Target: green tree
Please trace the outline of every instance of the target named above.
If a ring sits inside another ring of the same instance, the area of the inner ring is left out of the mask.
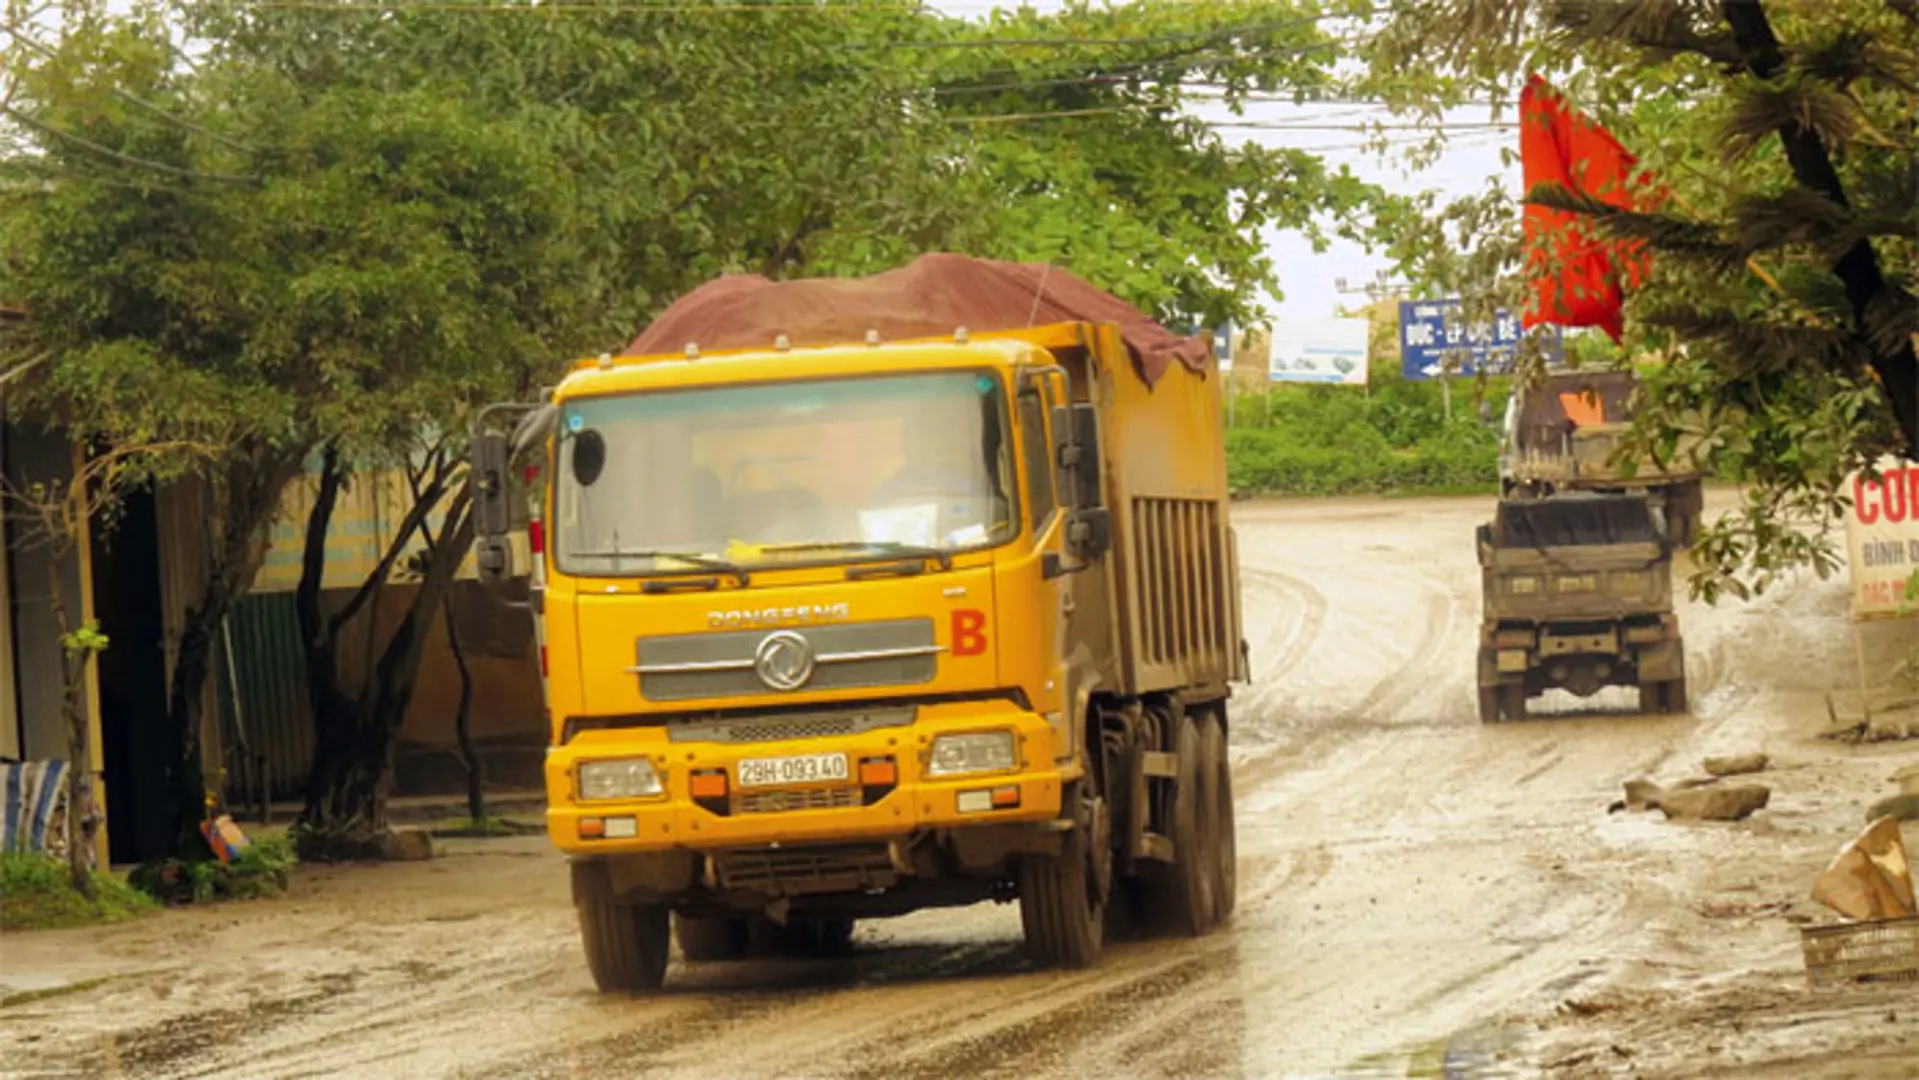
[[[1919,15],[1907,0],[1842,0],[1813,4],[1769,0],[1572,2],[1450,0],[1397,10],[1366,46],[1371,88],[1406,111],[1427,115],[1471,92],[1511,102],[1528,72],[1544,73],[1639,156],[1672,195],[1665,208],[1622,213],[1576,193],[1547,188],[1527,197],[1581,215],[1614,237],[1644,240],[1654,257],[1654,274],[1628,302],[1628,350],[1668,355],[1670,363],[1650,377],[1637,437],[1669,455],[1682,435],[1695,438],[1720,473],[1752,484],[1739,511],[1707,528],[1697,548],[1696,592],[1710,598],[1762,589],[1784,568],[1809,564],[1823,573],[1837,565],[1828,533],[1844,509],[1844,476],[1892,449],[1919,446],[1919,300]],[[1452,206],[1441,217],[1482,233],[1448,236],[1443,225],[1405,236],[1398,253],[1424,279],[1484,294],[1513,296],[1521,253],[1516,214],[1497,194]],[[1476,255],[1457,255],[1462,238]]]
[[[720,273],[865,274],[933,249],[1058,262],[1171,321],[1238,314],[1274,276],[1253,234],[1270,226],[1360,231],[1398,203],[1305,155],[1236,148],[1181,113],[1194,79],[1244,92],[1326,88],[1337,52],[1314,3],[1214,2],[1007,16],[983,27],[892,4],[443,6],[243,5],[153,0],[125,15],[75,7],[46,34],[12,23],[3,167],[12,187],[0,213],[8,244],[0,290],[35,310],[32,347],[50,359],[44,403],[98,421],[97,437],[136,425],[225,449],[196,470],[209,502],[206,586],[186,617],[169,712],[183,749],[175,770],[182,829],[201,807],[197,736],[214,632],[258,570],[262,533],[294,482],[315,484],[298,601],[318,744],[302,823],[313,854],[362,852],[383,833],[387,749],[409,706],[426,636],[472,540],[460,434],[481,403],[529,396],[562,357],[616,347],[675,297]],[[325,540],[342,492],[396,470],[416,484],[410,509],[379,566],[336,608],[324,604]],[[431,530],[431,545],[395,631],[373,642],[360,685],[343,682],[343,633],[355,617],[373,618],[404,555]]]

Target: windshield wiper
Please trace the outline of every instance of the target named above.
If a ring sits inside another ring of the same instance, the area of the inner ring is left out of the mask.
[[[811,542],[765,546],[759,550],[773,552],[835,551],[859,548],[872,549],[875,557],[893,557],[937,560],[942,570],[950,570],[952,566],[951,553],[941,548],[890,541],[845,540],[847,541]]]
[[[663,559],[677,561],[695,569],[710,570],[733,577],[742,588],[750,584],[750,576],[747,570],[728,560],[693,553],[657,550],[612,550],[608,551],[577,551],[568,553],[569,558],[616,560],[639,558]]]

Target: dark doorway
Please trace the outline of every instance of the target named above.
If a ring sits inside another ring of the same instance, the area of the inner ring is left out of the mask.
[[[135,492],[122,503],[110,524],[95,524],[93,549],[95,614],[110,645],[99,657],[102,733],[111,859],[118,864],[166,856],[172,839],[167,813],[166,790],[168,770],[177,753],[177,740],[166,722],[164,629],[155,501],[149,492]]]

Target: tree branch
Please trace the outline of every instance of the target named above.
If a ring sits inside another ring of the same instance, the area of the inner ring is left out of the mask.
[[[1761,0],[1720,0],[1721,12],[1732,29],[1748,70],[1757,78],[1770,81],[1785,68],[1785,55]],[[1796,182],[1849,210],[1850,204],[1834,163],[1819,135],[1795,123],[1786,123],[1778,131]],[[1919,447],[1919,365],[1909,349],[1877,351],[1872,367],[1882,384],[1888,402],[1910,447]],[[1856,325],[1864,332],[1868,326],[1868,315],[1888,286],[1871,242],[1862,238],[1850,247],[1833,265],[1833,272],[1843,283]]]
[[[42,134],[68,142],[96,154],[126,165],[188,179],[200,179],[243,184],[258,184],[261,177],[205,172],[127,154],[75,133],[44,123],[11,106],[0,107],[0,114]]]
[[[336,634],[357,615],[360,610],[385,583],[412,533],[445,495],[448,468],[443,462],[422,495],[417,496],[415,502],[401,522],[375,570],[364,580],[348,603],[332,618],[332,632]]]

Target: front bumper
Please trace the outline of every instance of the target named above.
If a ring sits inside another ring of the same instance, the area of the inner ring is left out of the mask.
[[[1055,730],[1043,716],[1020,710],[1009,701],[922,705],[913,724],[838,737],[751,743],[671,742],[664,726],[593,730],[578,733],[567,745],[550,749],[545,763],[548,835],[557,848],[571,855],[607,855],[668,850],[713,850],[737,847],[899,838],[921,830],[1052,819],[1060,814],[1063,785],[1078,777],[1078,767],[1057,762]],[[757,797],[780,791],[788,805],[837,804],[818,808],[743,811],[736,795],[741,759],[843,752],[852,760],[852,782],[751,789]],[[924,773],[936,736],[996,730],[1014,732],[1017,764],[1013,771],[931,778]],[[584,802],[576,798],[575,772],[583,760],[648,757],[661,776],[664,792],[656,797]],[[892,789],[860,787],[860,761],[891,757],[898,774]],[[695,773],[708,778],[723,771],[729,795],[725,800],[696,799],[692,790]],[[998,792],[997,805],[973,810],[981,791]],[[583,834],[582,823],[596,823],[605,836]]]

